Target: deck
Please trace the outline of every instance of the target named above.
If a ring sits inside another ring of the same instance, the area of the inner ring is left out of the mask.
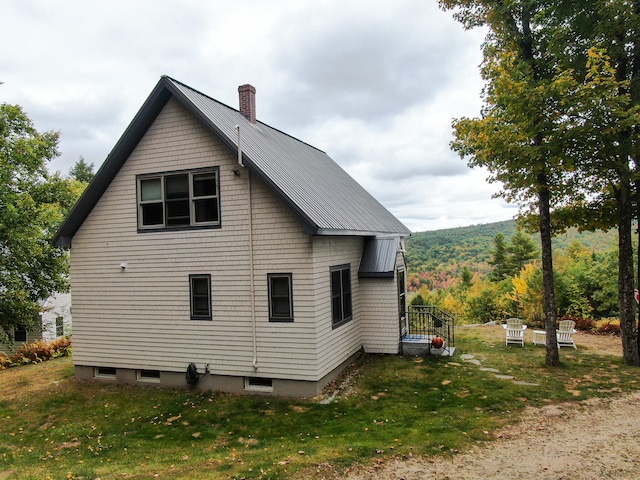
[[[402,319],[401,346],[401,355],[428,355],[451,356],[455,353],[455,321],[454,317],[434,306],[411,306]],[[436,348],[433,344],[436,337],[442,338],[443,342],[441,348]]]

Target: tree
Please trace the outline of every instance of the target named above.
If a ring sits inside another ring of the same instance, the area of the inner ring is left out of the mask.
[[[462,290],[467,290],[472,287],[473,274],[471,270],[470,270],[468,266],[464,266],[461,271],[460,275],[460,279],[461,285]]]
[[[508,255],[506,258],[506,270],[510,276],[515,276],[531,261],[538,257],[539,251],[533,240],[527,235],[522,232],[518,231],[510,238],[510,244],[507,248]]]
[[[66,212],[82,191],[77,182],[61,178],[59,174],[51,175],[46,170],[46,163],[57,156],[58,132],[39,133],[20,107],[2,103],[0,109],[0,341],[10,342],[10,334],[18,325],[30,330],[37,326],[40,308],[39,301],[58,291],[67,290],[68,258],[66,252],[53,246],[49,241]]]
[[[554,32],[549,26],[548,18],[554,16],[553,2],[522,0],[499,2],[488,0],[439,0],[441,8],[456,10],[453,15],[468,28],[486,24],[490,30],[483,48],[484,60],[481,73],[486,83],[484,94],[485,102],[481,118],[454,120],[455,138],[451,147],[473,167],[486,167],[490,173],[489,182],[502,182],[503,190],[498,194],[508,200],[528,206],[537,213],[542,251],[542,268],[546,338],[546,365],[559,365],[559,355],[555,339],[557,314],[555,300],[551,236],[551,213],[553,202],[562,203],[574,186],[570,157],[564,157],[565,132],[563,102],[574,86],[570,72],[557,71],[553,48]]]
[[[69,176],[74,179],[84,183],[89,183],[93,179],[94,175],[94,163],[88,164],[82,156],[80,156],[79,159],[69,171]]]
[[[506,255],[507,249],[505,241],[505,237],[503,233],[499,232],[494,237],[494,247],[491,252],[492,257],[488,263],[493,266],[493,270],[490,274],[490,279],[494,281],[500,281],[507,277],[507,268],[506,264],[507,260]]]
[[[589,2],[573,2],[561,1],[568,22],[556,21],[563,35],[558,37],[558,44],[571,44],[571,48],[564,48],[558,68],[574,70],[576,77],[583,79],[588,88],[577,90],[571,116],[577,119],[572,151],[577,159],[576,169],[583,183],[591,186],[591,194],[587,198],[568,209],[562,221],[586,229],[618,228],[618,290],[623,358],[627,364],[640,365],[640,337],[635,317],[636,305],[632,294],[635,286],[632,238],[632,218],[640,219],[640,2],[628,0],[593,0]],[[640,279],[640,262],[636,274]]]

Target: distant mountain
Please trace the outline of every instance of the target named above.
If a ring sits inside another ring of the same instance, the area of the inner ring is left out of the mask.
[[[421,271],[455,271],[466,265],[474,271],[485,271],[489,269],[488,261],[491,257],[491,251],[494,245],[493,241],[496,234],[501,232],[505,237],[507,243],[517,229],[514,219],[500,222],[414,233],[406,240],[407,260],[409,273],[415,273]],[[563,251],[573,240],[577,240],[594,251],[602,251],[616,245],[617,234],[615,230],[607,232],[586,232],[580,233],[575,229],[571,229],[565,234],[554,237],[553,242],[555,251]],[[534,241],[539,244],[539,235],[530,235]]]

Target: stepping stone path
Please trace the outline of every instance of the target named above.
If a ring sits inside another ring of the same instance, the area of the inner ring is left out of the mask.
[[[499,370],[494,368],[486,367],[481,367],[480,370],[483,371],[494,373],[495,377],[501,379],[508,380],[512,380],[515,384],[519,385],[532,386],[538,386],[538,383],[533,383],[516,380],[514,376],[510,375],[501,374]],[[480,366],[482,365],[481,360],[475,359],[475,355],[469,354],[461,354],[460,359],[465,363],[470,363],[474,365]],[[454,362],[449,362],[448,365],[457,366],[461,366],[461,364]]]

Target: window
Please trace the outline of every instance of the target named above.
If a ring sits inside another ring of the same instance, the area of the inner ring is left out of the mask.
[[[137,380],[141,382],[158,383],[160,382],[160,372],[157,370],[137,370]]]
[[[292,274],[268,274],[269,313],[269,320],[273,322],[293,322],[292,288]]]
[[[400,319],[404,318],[407,312],[406,293],[406,289],[405,270],[398,270],[397,275],[398,291],[399,311]]]
[[[333,329],[351,320],[352,316],[351,281],[350,264],[331,267],[331,286],[332,308],[332,319]]]
[[[273,392],[273,380],[269,378],[249,377],[245,377],[245,390],[268,392]]]
[[[97,378],[102,378],[115,379],[116,377],[116,369],[112,367],[95,367],[94,370],[94,377]]]
[[[189,278],[190,283],[191,315],[191,320],[212,320],[211,301],[211,275],[190,275]]]
[[[25,327],[21,325],[17,325],[15,328],[14,333],[14,342],[27,342],[27,338],[28,334],[26,329]]]
[[[218,177],[218,169],[212,170],[201,170],[167,174],[147,175],[138,177],[138,220],[140,229],[181,228],[199,226],[220,226],[220,215]]]
[[[64,335],[64,323],[63,318],[62,316],[58,316],[57,318],[56,316],[56,336],[59,337]]]

